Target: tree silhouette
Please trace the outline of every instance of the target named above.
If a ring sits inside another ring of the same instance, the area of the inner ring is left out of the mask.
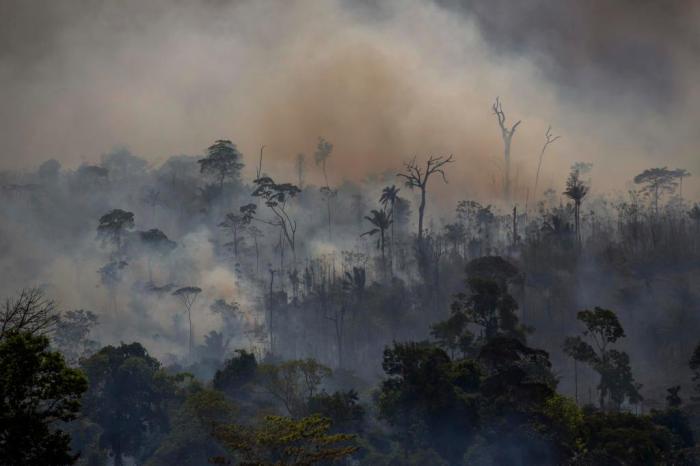
[[[369,221],[375,228],[361,234],[362,237],[367,235],[372,236],[379,233],[379,238],[377,242],[377,247],[381,250],[383,271],[386,272],[385,243],[385,236],[386,230],[394,223],[387,214],[385,210],[372,210],[370,216],[366,216],[365,219]]]
[[[26,288],[14,299],[7,299],[0,309],[0,341],[12,333],[27,333],[38,336],[47,335],[55,330],[59,317],[54,301],[46,298],[42,290],[38,288]]]
[[[60,353],[51,351],[48,338],[24,331],[18,332],[14,331],[0,338],[0,465],[68,465],[76,463],[77,455],[71,455],[70,436],[64,431],[66,423],[77,418],[80,407],[81,398],[88,385],[80,370],[67,367]]]
[[[288,202],[295,197],[301,192],[299,188],[293,184],[287,183],[278,184],[270,177],[265,176],[255,180],[256,188],[252,196],[261,198],[265,201],[265,205],[270,208],[275,217],[274,221],[264,221],[264,223],[279,227],[292,251],[294,260],[296,263],[295,237],[297,228],[297,224],[296,220],[292,218],[287,210]]]
[[[674,172],[675,176],[679,179],[679,195],[682,201],[683,197],[683,179],[692,176],[690,172],[689,172],[685,169],[675,169]]]
[[[123,235],[134,227],[134,214],[120,209],[114,209],[101,217],[97,228],[98,237],[104,242],[108,242],[113,244],[115,248],[113,255],[117,259],[122,257]]]
[[[147,435],[165,431],[167,427],[167,412],[168,402],[174,397],[176,376],[169,376],[163,373],[159,362],[148,354],[145,348],[139,343],[123,344],[119,346],[107,346],[81,362],[81,367],[88,377],[89,387],[83,399],[83,413],[101,427],[100,443],[111,450],[114,456],[114,466],[124,465],[123,455],[135,456],[147,440]]]
[[[148,264],[149,282],[153,283],[152,270],[152,256],[155,254],[163,256],[168,254],[177,247],[177,243],[169,239],[161,230],[155,229],[151,229],[151,230],[139,232],[140,239],[147,250],[148,258]]]
[[[391,231],[390,254],[392,272],[393,274],[394,250],[395,237],[394,230],[394,219],[395,207],[400,189],[393,185],[383,188],[379,201],[385,211],[389,208],[389,217],[391,220]]]
[[[539,198],[537,190],[539,177],[543,158],[545,152],[549,145],[553,143],[557,140],[561,138],[561,136],[553,136],[551,132],[551,126],[548,127],[545,133],[545,141],[541,150],[539,157],[538,164],[535,181],[534,185],[533,194],[535,201]]]
[[[643,172],[634,177],[634,183],[643,185],[641,192],[646,195],[651,197],[655,215],[658,215],[659,202],[664,193],[672,194],[678,185],[676,179],[680,173],[675,170],[670,170],[665,167],[653,168],[644,170]]]
[[[151,208],[151,222],[155,227],[156,221],[156,209],[158,205],[162,202],[160,198],[160,191],[154,188],[147,188],[144,193],[141,199],[143,203]]]
[[[329,240],[332,240],[331,223],[331,200],[337,196],[337,191],[330,188],[328,180],[326,167],[327,161],[331,154],[333,149],[333,145],[320,136],[319,138],[316,151],[314,155],[316,165],[321,165],[326,185],[319,190],[326,201],[328,218],[328,228]]]
[[[197,297],[202,290],[200,287],[186,286],[178,289],[173,292],[173,295],[181,299],[188,315],[189,325],[189,333],[188,344],[190,357],[192,355],[193,341],[193,330],[191,314],[191,309]]]
[[[635,382],[629,363],[629,356],[623,352],[608,347],[626,336],[617,317],[613,311],[597,307],[593,310],[585,310],[577,312],[577,317],[584,325],[583,337],[587,338],[591,343],[580,337],[567,337],[564,343],[564,352],[576,360],[590,365],[600,376],[598,387],[600,410],[611,407],[617,410],[626,398],[632,403],[638,403],[643,399],[638,391],[641,386]],[[609,407],[608,400],[613,404]]]
[[[501,132],[504,145],[504,159],[505,163],[504,180],[504,197],[507,202],[509,202],[511,198],[511,182],[510,177],[511,155],[511,145],[512,139],[518,127],[521,123],[521,120],[519,120],[509,128],[506,123],[506,117],[499,99],[498,96],[492,106],[492,110],[497,119]]]
[[[229,140],[217,140],[214,144],[208,147],[206,157],[199,160],[200,168],[201,173],[212,177],[218,182],[219,192],[223,191],[223,184],[227,178],[238,178],[240,171],[243,167],[243,163],[241,162],[242,156],[235,145]]]
[[[575,232],[576,232],[577,244],[580,248],[581,242],[580,219],[580,209],[582,201],[589,192],[589,188],[585,182],[581,179],[579,170],[574,169],[571,172],[566,182],[566,190],[562,193],[574,202]]]
[[[444,182],[448,183],[443,168],[447,164],[453,162],[453,155],[447,157],[439,156],[430,156],[426,162],[424,167],[417,165],[415,157],[412,161],[404,163],[405,171],[396,175],[405,179],[405,185],[411,189],[417,188],[420,190],[421,198],[419,209],[418,240],[419,247],[422,245],[424,232],[423,227],[428,182],[431,176],[436,173],[440,174]]]
[[[231,212],[227,214],[223,222],[218,225],[230,231],[233,239],[232,243],[229,243],[233,248],[235,260],[238,261],[239,245],[242,239],[240,236],[255,217],[257,206],[251,203],[240,207],[239,209],[239,213],[235,214]]]

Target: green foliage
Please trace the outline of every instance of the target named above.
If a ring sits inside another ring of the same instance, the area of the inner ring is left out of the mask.
[[[287,413],[293,417],[300,417],[307,414],[308,400],[318,393],[321,383],[332,374],[331,370],[312,359],[294,360],[286,361],[276,365],[272,364],[262,364],[258,365],[257,382],[271,395],[282,404]]]
[[[568,337],[564,343],[564,352],[573,358],[589,365],[598,373],[600,377],[597,389],[599,393],[599,404],[601,409],[609,408],[618,409],[626,398],[631,404],[639,403],[642,399],[639,390],[641,386],[635,380],[631,370],[629,356],[625,352],[607,348],[612,344],[625,337],[625,333],[616,315],[613,311],[597,307],[593,310],[584,310],[577,313],[578,319],[586,325],[583,333],[594,345],[589,344],[580,337]]]
[[[0,465],[56,465],[73,464],[76,457],[70,454],[69,436],[57,427],[57,423],[70,421],[76,418],[80,405],[80,399],[87,386],[86,380],[80,371],[67,367],[60,353],[50,351],[48,338],[24,333],[9,333],[0,340]]]
[[[254,380],[258,365],[254,355],[244,350],[236,350],[237,355],[226,361],[223,368],[216,371],[213,381],[214,388],[223,392],[233,394],[238,393],[241,389]]]
[[[148,434],[168,429],[167,402],[176,397],[178,390],[177,383],[181,378],[169,376],[162,371],[159,362],[150,356],[139,343],[105,347],[89,358],[82,361],[81,366],[89,379],[89,388],[83,400],[84,407],[83,413],[102,428],[100,443],[114,454],[116,466],[121,464],[123,454],[136,455],[144,445]]]
[[[199,389],[187,397],[184,402],[174,413],[170,431],[145,466],[154,466],[187,465],[196,466],[202,464],[204,458],[223,455],[225,451],[215,441],[212,436],[217,426],[234,422],[235,409],[225,398],[221,392],[208,389]]]
[[[496,281],[479,277],[472,277],[467,279],[469,294],[462,293],[456,294],[456,300],[452,305],[452,314],[463,313],[467,321],[482,328],[482,340],[487,340],[499,334],[524,340],[526,331],[520,324],[516,313],[518,306],[514,298],[501,286]]]
[[[308,409],[311,414],[317,414],[322,416],[331,420],[334,432],[358,432],[362,430],[362,424],[364,420],[365,413],[363,408],[358,401],[358,393],[352,390],[341,392],[336,392],[329,394],[322,392],[309,398],[308,403]]]
[[[585,418],[584,428],[587,441],[585,454],[580,457],[577,464],[638,465],[679,464],[675,461],[673,448],[674,444],[674,436],[669,430],[652,422],[651,418],[647,416],[639,416],[628,413],[593,413]]]
[[[237,464],[252,466],[308,466],[339,461],[352,455],[358,448],[353,445],[355,436],[346,434],[330,434],[331,421],[318,415],[312,415],[297,420],[279,416],[266,416],[258,426],[229,425],[217,427],[214,434],[217,440],[241,460]],[[219,457],[209,460],[215,464],[226,464],[225,457]]]
[[[555,394],[547,399],[544,405],[543,413],[546,417],[546,423],[541,424],[541,430],[554,438],[556,442],[567,450],[570,455],[574,455],[579,454],[585,450],[584,426],[585,420],[584,414],[574,401],[558,394]]]
[[[405,449],[425,448],[429,444],[446,459],[455,460],[463,455],[465,439],[472,433],[477,417],[477,407],[473,396],[479,385],[479,370],[475,365],[467,362],[453,363],[444,351],[426,343],[394,343],[393,347],[385,349],[382,366],[388,378],[382,382],[378,398],[379,415],[395,428],[400,441]]]
[[[450,353],[453,358],[458,350],[464,358],[472,352],[474,343],[474,336],[468,328],[468,326],[471,322],[463,311],[458,310],[453,312],[447,320],[436,323],[431,326],[431,335],[436,341],[437,345]]]
[[[620,338],[625,338],[625,333],[616,315],[613,311],[605,309],[596,306],[593,311],[589,310],[578,311],[577,318],[586,326],[586,330],[583,335],[591,336],[599,348],[603,348],[610,343],[614,343]]]

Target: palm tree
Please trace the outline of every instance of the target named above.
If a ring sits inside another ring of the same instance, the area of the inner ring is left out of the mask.
[[[394,248],[394,225],[393,221],[394,217],[394,207],[396,203],[400,189],[394,185],[385,187],[382,191],[379,201],[385,211],[389,205],[389,217],[392,221],[391,226],[390,261],[393,271]]]
[[[580,172],[574,168],[570,174],[566,182],[566,190],[562,193],[574,202],[575,210],[574,209],[575,219],[575,227],[577,243],[580,247],[581,243],[580,222],[580,207],[582,202],[589,190],[589,188],[584,181],[580,179]]]
[[[380,235],[377,245],[381,251],[382,257],[382,266],[385,272],[386,267],[385,254],[385,232],[393,222],[387,214],[385,210],[371,210],[371,216],[364,217],[376,228],[374,228],[362,234],[361,236],[367,235],[372,236],[378,232]]]

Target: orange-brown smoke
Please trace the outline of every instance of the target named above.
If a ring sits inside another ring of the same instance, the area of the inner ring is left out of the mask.
[[[700,101],[691,84],[698,65],[689,65],[679,81],[684,100],[670,118],[645,107],[644,103],[625,95],[607,108],[581,110],[574,104],[587,96],[561,100],[561,88],[547,80],[529,58],[497,55],[483,42],[481,31],[468,19],[425,1],[390,1],[375,9],[355,8],[356,2],[303,0],[217,1],[188,2],[128,0],[110,4],[88,0],[42,7],[48,42],[29,47],[22,34],[14,35],[16,50],[0,59],[0,94],[8,109],[0,119],[1,167],[31,167],[52,156],[70,167],[94,159],[114,146],[124,144],[156,165],[172,154],[198,154],[215,139],[228,138],[237,143],[246,156],[248,176],[253,173],[260,145],[266,145],[264,170],[275,176],[293,181],[296,154],[306,153],[308,181],[321,181],[312,159],[317,138],[322,135],[336,146],[327,166],[332,183],[401,168],[402,161],[418,156],[455,154],[456,162],[448,171],[449,187],[436,190],[453,198],[472,196],[494,198],[501,188],[502,142],[490,105],[499,94],[510,122],[524,120],[513,141],[513,175],[517,196],[522,200],[532,183],[544,132],[550,123],[563,138],[546,153],[540,187],[560,189],[567,169],[575,160],[595,163],[593,177],[599,189],[625,189],[625,182],[646,166],[684,167],[700,176],[700,162],[695,154],[699,136],[692,130],[693,102]],[[697,194],[698,183],[691,179],[687,193]]]

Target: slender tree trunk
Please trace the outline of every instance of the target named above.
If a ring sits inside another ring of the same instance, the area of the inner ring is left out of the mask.
[[[391,232],[390,255],[390,272],[393,278],[394,249],[394,226],[395,222],[394,215],[394,201],[392,201],[390,214],[391,218]]]
[[[193,332],[191,314],[191,306],[189,306],[187,310],[188,311],[189,329],[189,337],[188,342],[189,340],[189,353],[190,357],[192,356],[193,338]]]
[[[254,235],[254,240],[256,256],[256,279],[259,275],[259,250],[258,239],[257,235]]]
[[[327,209],[328,223],[328,227],[329,241],[332,241],[331,220],[331,205],[330,207],[331,200],[330,191],[328,191],[327,202]]]
[[[578,360],[574,359],[574,363],[575,393],[575,400],[577,407],[578,405],[578,376],[577,361]]]
[[[513,206],[512,225],[513,232],[512,241],[512,245],[514,248],[517,244],[518,237],[517,226],[517,206]]]
[[[344,311],[345,310],[341,309],[335,321],[336,332],[338,353],[338,368],[341,369],[343,368],[343,329]]]
[[[382,269],[383,279],[386,280],[386,268],[385,247],[385,236],[384,229],[380,229],[380,243],[382,259]]]
[[[507,136],[504,139],[504,157],[505,161],[504,170],[504,197],[507,203],[511,198],[511,185],[510,180],[511,158],[510,152],[511,144],[511,137]]]
[[[238,244],[237,229],[235,226],[232,228],[234,243],[234,256],[236,263],[238,260]]]
[[[419,207],[419,220],[418,237],[419,247],[423,248],[422,247],[423,233],[423,229],[424,213],[426,202],[426,188],[421,186],[421,201]]]

